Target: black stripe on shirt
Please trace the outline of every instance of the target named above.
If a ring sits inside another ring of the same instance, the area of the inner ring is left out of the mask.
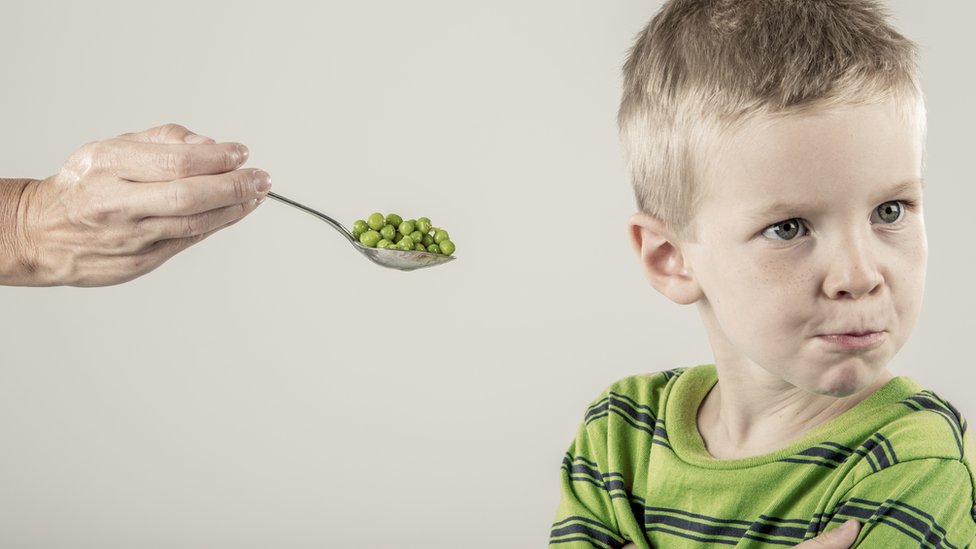
[[[842,504],[836,514],[838,518],[832,519],[842,521],[848,518],[858,518],[863,523],[880,523],[894,528],[911,538],[927,547],[954,549],[953,545],[946,540],[946,530],[929,514],[909,504],[896,500],[888,499],[883,502],[876,502],[859,498],[852,498]]]
[[[898,459],[889,440],[879,433],[875,433],[855,451],[859,455],[864,456],[875,473],[890,466],[898,463]]]
[[[922,391],[901,401],[901,403],[917,411],[927,410],[935,413],[941,416],[948,424],[953,434],[961,460],[963,457],[964,451],[962,441],[962,436],[965,432],[967,427],[965,421],[958,412],[952,405],[936,396],[935,394],[929,391]]]
[[[592,544],[599,543],[603,547],[618,547],[624,544],[624,539],[614,534],[604,525],[598,521],[582,516],[573,516],[553,524],[550,536],[550,545],[571,541],[563,536],[573,535],[575,541],[583,540]]]
[[[809,464],[823,466],[832,469],[836,468],[846,460],[854,451],[849,448],[835,443],[823,442],[815,446],[810,447],[798,453],[791,457],[778,460],[782,462]]]
[[[685,511],[678,509],[647,506],[645,510],[645,528],[648,532],[656,531],[704,542],[735,544],[744,538],[757,540],[772,544],[794,546],[806,538],[809,521],[798,519],[786,519],[761,515],[756,522],[733,519],[724,519]]]

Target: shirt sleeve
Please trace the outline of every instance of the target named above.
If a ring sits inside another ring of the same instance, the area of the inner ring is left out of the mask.
[[[895,549],[942,548],[967,548],[976,540],[976,521],[974,517],[973,485],[968,468],[962,461],[940,458],[930,458],[901,462],[870,474],[851,488],[840,501],[831,521],[840,523],[855,517],[863,526],[854,547]]]
[[[560,501],[550,535],[549,548],[560,549],[618,548],[627,543],[618,530],[612,501],[606,483],[606,437],[600,426],[606,422],[591,421],[591,414],[587,414],[587,419],[578,431],[577,437],[566,453],[562,463],[560,482],[561,490]]]

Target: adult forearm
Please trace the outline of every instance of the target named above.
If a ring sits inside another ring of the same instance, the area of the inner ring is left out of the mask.
[[[25,211],[23,199],[28,187],[37,181],[30,179],[0,179],[0,285],[36,285],[40,283],[35,278],[35,267],[29,258],[27,238],[25,233],[24,220]]]

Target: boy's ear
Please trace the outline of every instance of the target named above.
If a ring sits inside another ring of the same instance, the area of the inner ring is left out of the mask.
[[[703,297],[703,293],[688,265],[675,237],[659,219],[647,213],[639,212],[631,216],[629,225],[631,241],[638,255],[646,277],[654,288],[673,301],[680,304],[688,304],[695,303]]]

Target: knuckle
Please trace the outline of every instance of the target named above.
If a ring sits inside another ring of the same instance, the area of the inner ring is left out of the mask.
[[[118,254],[131,254],[136,253],[142,250],[143,246],[140,240],[130,235],[125,236],[119,236],[115,238],[115,249]]]
[[[232,189],[235,199],[242,202],[251,196],[253,188],[252,182],[252,174],[240,171],[235,174],[235,176],[232,181]]]
[[[70,157],[69,162],[81,173],[86,173],[93,170],[111,168],[113,163],[109,145],[102,141],[93,141],[82,146]]]
[[[176,178],[183,178],[191,175],[192,155],[188,150],[178,150],[172,152],[161,154],[158,159],[164,171]]]
[[[97,231],[112,225],[118,215],[121,211],[121,207],[114,203],[96,198],[83,203],[77,211],[76,221],[91,230]]]
[[[128,231],[105,231],[101,237],[101,245],[105,252],[111,255],[126,256],[138,252],[142,247],[138,238]]]
[[[133,237],[132,241],[135,246],[131,251],[134,253],[142,253],[153,248],[160,241],[166,238],[165,232],[159,220],[148,218],[138,222],[132,232]]]
[[[188,129],[181,125],[173,123],[167,123],[157,128],[156,133],[161,137],[165,138],[181,140],[186,134],[190,133]]]
[[[172,210],[173,211],[178,213],[184,211],[188,205],[186,195],[180,185],[176,184],[173,184],[168,186],[166,193],[166,200]]]
[[[200,231],[201,219],[197,216],[189,216],[182,218],[178,236],[182,238],[188,238],[197,235]]]
[[[187,129],[181,125],[174,123],[166,123],[159,127],[160,133],[182,133],[187,131]]]

